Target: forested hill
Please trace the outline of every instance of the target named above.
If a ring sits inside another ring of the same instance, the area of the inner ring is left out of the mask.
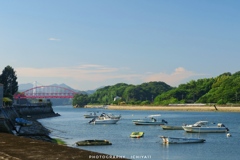
[[[154,104],[159,105],[165,105],[175,103],[214,103],[221,104],[234,103],[238,103],[238,102],[240,95],[240,72],[236,72],[235,74],[232,74],[228,72],[220,75],[214,78],[208,78],[196,80],[196,81],[192,80],[188,83],[179,85],[178,87],[157,96],[154,101]]]
[[[123,83],[119,83],[115,85],[111,86],[107,86],[103,88],[99,89],[93,94],[88,96],[86,94],[84,98],[84,103],[89,104],[129,104],[144,105],[148,104],[159,105],[163,105],[183,103],[215,103],[220,104],[235,103],[239,103],[240,97],[240,71],[233,74],[228,72],[220,75],[214,78],[207,78],[195,80],[192,80],[185,84],[181,84],[177,87],[173,87],[163,82],[154,82],[144,83],[140,85],[131,85]],[[73,104],[78,104],[77,97],[76,97]],[[83,102],[82,98],[78,99]]]
[[[98,103],[105,104],[118,103],[139,104],[148,104],[152,103],[155,97],[172,89],[174,88],[163,82],[150,82],[148,83],[144,83],[140,85],[131,85],[123,83],[119,83],[115,85],[111,86],[107,86],[103,88],[99,89],[93,94],[89,96],[89,103],[93,103],[91,104]],[[115,102],[114,100],[115,97]]]

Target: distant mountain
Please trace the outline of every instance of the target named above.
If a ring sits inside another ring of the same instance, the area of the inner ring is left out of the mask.
[[[53,84],[48,86],[56,86],[66,88],[73,90],[77,92],[81,92],[81,91],[74,89],[67,85],[63,83],[61,84]]]
[[[85,91],[88,95],[91,94],[95,93],[97,91],[95,90],[88,90],[86,91]]]
[[[19,85],[18,91],[21,92],[25,91],[29,89],[33,88],[33,84],[31,83],[27,83],[25,84],[19,84],[18,87]]]

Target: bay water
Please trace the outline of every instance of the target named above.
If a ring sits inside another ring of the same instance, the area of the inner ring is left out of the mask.
[[[233,112],[203,112],[165,111],[113,110],[94,108],[74,108],[70,106],[54,106],[53,108],[55,113],[58,113],[62,116],[38,120],[40,123],[51,131],[50,137],[55,138],[59,138],[65,141],[69,147],[79,148],[96,152],[108,154],[131,159],[171,160],[234,160],[238,160],[240,157],[239,151],[240,147],[240,113]],[[192,124],[200,120],[208,121],[213,124],[222,123],[230,130],[231,137],[227,137],[225,133],[187,133],[183,130],[164,130],[159,126],[152,126],[134,125],[131,120],[141,119],[154,114],[161,114],[161,119],[168,121],[168,125],[173,125]],[[99,124],[95,125],[87,123],[92,119],[85,119],[83,114],[87,114],[91,111],[102,113],[111,113],[117,115],[121,114],[123,116],[117,124]],[[167,136],[179,137],[198,138],[202,138],[207,140],[204,143],[186,144],[175,144],[163,145],[160,136]],[[75,143],[82,140],[87,140],[90,139],[105,139],[110,141],[113,145],[99,146],[76,146]],[[139,131],[144,132],[144,137],[135,139],[129,137],[132,132]],[[89,157],[89,159],[96,159],[99,157]]]

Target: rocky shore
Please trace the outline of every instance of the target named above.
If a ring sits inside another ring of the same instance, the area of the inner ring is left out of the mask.
[[[6,121],[10,123],[4,123],[4,124],[5,126],[9,124],[8,128],[12,127],[16,130],[12,133],[4,133],[0,131],[0,159],[9,160],[39,160],[43,159],[50,160],[69,160],[73,159],[77,160],[94,159],[117,159],[115,160],[125,159],[121,157],[117,157],[113,155],[109,155],[80,149],[66,146],[57,144],[49,135],[50,131],[43,126],[37,121],[38,119],[54,117],[61,115],[54,113],[52,109],[45,109],[45,112],[39,113],[35,113],[34,107],[29,110],[25,108],[21,110],[21,108],[8,108],[6,109],[1,109],[1,119],[4,119],[4,122]],[[20,116],[20,117],[32,122],[32,125],[24,126],[25,125],[20,126],[18,125],[12,126],[12,121],[15,116]],[[6,132],[5,128],[3,132]]]

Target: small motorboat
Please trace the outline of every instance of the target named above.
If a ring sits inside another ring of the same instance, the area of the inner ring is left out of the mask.
[[[115,115],[111,113],[105,114],[107,113],[103,113],[99,116],[105,116],[105,115],[111,118],[112,119],[120,119],[121,117],[121,115]]]
[[[182,126],[183,128],[186,132],[195,133],[225,133],[229,131],[229,130],[224,124],[220,123],[217,124],[217,126],[209,126],[208,123],[209,125],[208,121],[200,121],[196,122],[196,123],[192,125],[188,125]]]
[[[85,114],[84,117],[87,118],[97,118],[99,115],[98,116],[96,112],[90,112],[89,114]]]
[[[172,137],[160,136],[160,137],[162,140],[163,144],[178,144],[193,143],[202,143],[206,141],[205,139],[195,138],[186,138]]]
[[[140,138],[144,136],[144,132],[132,132],[130,136],[132,138]]]
[[[169,123],[163,119],[161,120],[158,119],[158,117],[162,115],[159,114],[157,115],[148,115],[150,116],[143,118],[145,119],[135,120],[131,121],[136,125],[163,125]]]
[[[76,145],[81,146],[90,146],[95,145],[93,146],[98,145],[112,145],[112,143],[110,141],[106,140],[83,140],[85,141],[80,141],[76,142]]]
[[[162,129],[165,130],[183,130],[183,127],[181,126],[175,126],[165,125],[161,125]]]
[[[115,124],[120,120],[118,117],[118,119],[110,117],[109,115],[105,114],[101,114],[99,117],[95,118],[94,118],[90,121],[89,122],[89,123],[94,124]]]

